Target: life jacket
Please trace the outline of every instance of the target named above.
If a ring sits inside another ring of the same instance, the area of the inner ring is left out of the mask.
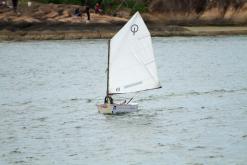
[[[111,97],[107,96],[105,98],[105,104],[113,104],[113,99]]]

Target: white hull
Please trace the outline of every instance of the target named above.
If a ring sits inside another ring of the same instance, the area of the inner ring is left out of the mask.
[[[103,104],[97,105],[98,109],[99,112],[105,114],[112,114],[125,113],[134,112],[138,110],[138,104],[137,104],[131,103],[133,104]]]

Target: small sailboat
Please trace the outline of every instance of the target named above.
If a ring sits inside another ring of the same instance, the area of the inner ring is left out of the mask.
[[[132,17],[112,39],[108,41],[108,56],[107,79],[107,88],[105,100],[104,104],[97,105],[99,112],[105,114],[115,114],[120,113],[133,112],[138,110],[138,104],[131,102],[133,98],[126,102],[117,104],[112,101],[112,95],[119,94],[133,93],[147,90],[156,89],[161,87],[158,77],[157,72],[153,50],[151,37],[150,33],[139,12],[136,12]]]

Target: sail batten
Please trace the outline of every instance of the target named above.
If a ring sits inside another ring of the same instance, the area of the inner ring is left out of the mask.
[[[109,68],[109,86],[108,92],[111,94],[129,93],[142,91],[160,88],[160,85],[157,73],[153,50],[151,36],[140,14],[137,12],[125,25],[110,41],[110,52],[108,68]]]

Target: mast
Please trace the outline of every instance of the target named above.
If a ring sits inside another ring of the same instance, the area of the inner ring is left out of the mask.
[[[110,40],[108,40],[108,58],[107,71],[107,88],[106,95],[110,94],[109,93],[109,73],[110,59]]]

